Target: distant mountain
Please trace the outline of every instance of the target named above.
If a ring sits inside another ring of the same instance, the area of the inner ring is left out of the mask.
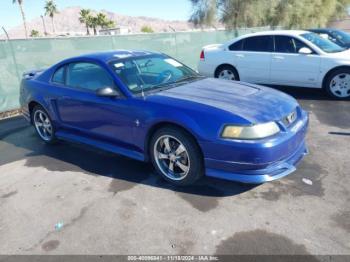
[[[115,21],[117,27],[121,27],[128,28],[131,33],[140,33],[142,26],[149,26],[156,32],[171,32],[172,28],[178,31],[187,31],[194,28],[193,24],[186,21],[170,21],[148,17],[135,17],[118,14],[106,10],[98,11],[105,13],[109,19]],[[56,35],[68,34],[73,35],[86,35],[86,29],[84,25],[79,22],[79,13],[82,7],[78,6],[70,7],[61,10],[54,18],[55,21]],[[29,34],[32,29],[39,31],[41,36],[44,35],[43,23],[41,18],[39,17],[27,22]],[[11,29],[8,29],[8,33],[11,39],[24,38],[24,33],[23,24]],[[53,36],[51,19],[48,17],[44,17],[46,28],[49,34]],[[4,38],[4,35],[1,35],[0,38]],[[99,12],[93,10],[91,12]]]

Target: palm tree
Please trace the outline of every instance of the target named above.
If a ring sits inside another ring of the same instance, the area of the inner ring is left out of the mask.
[[[98,13],[97,16],[97,25],[104,29],[106,29],[111,28],[115,26],[115,22],[109,19],[108,19],[106,15],[102,13]]]
[[[106,15],[102,13],[98,13],[97,16],[97,22],[99,26],[104,27],[106,24],[108,20]]]
[[[80,15],[79,19],[80,23],[81,23],[85,24],[87,32],[87,35],[90,35],[89,24],[89,18],[91,15],[90,10],[88,9],[81,9],[79,15]]]
[[[25,33],[25,37],[28,38],[28,34],[26,21],[25,14],[23,8],[23,0],[12,0],[13,4],[18,3],[22,17],[23,21],[24,29]]]
[[[41,17],[43,25],[44,33],[45,36],[47,36],[46,24],[45,23],[44,16],[43,15],[39,16]]]
[[[100,27],[104,29],[109,28],[111,28],[115,26],[115,22],[109,19],[108,19],[106,15],[102,13],[98,13],[97,15],[93,15],[89,13],[86,17],[86,24],[87,28],[92,28],[95,36],[96,34],[97,36],[97,28]],[[82,11],[80,15],[82,16]],[[82,21],[81,19],[80,21]]]
[[[44,8],[45,8],[45,15],[49,15],[47,16],[51,17],[53,32],[54,34],[55,32],[54,15],[58,13],[57,7],[53,0],[47,0],[46,4]]]
[[[89,15],[87,18],[87,22],[88,26],[92,28],[95,36],[96,34],[97,36],[97,32],[98,20],[96,16]]]
[[[115,27],[116,25],[114,21],[110,20],[108,20],[105,25],[105,28],[109,28],[107,29]]]

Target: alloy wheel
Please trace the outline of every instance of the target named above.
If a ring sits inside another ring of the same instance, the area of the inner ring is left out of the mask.
[[[184,179],[188,174],[190,170],[190,159],[187,150],[181,141],[174,137],[169,135],[165,135],[160,137],[159,137],[154,145],[154,158],[158,167],[165,176],[170,179],[175,181],[179,181]]]
[[[34,114],[33,119],[36,130],[39,135],[44,141],[48,141],[52,140],[53,136],[53,130],[51,122],[49,117],[48,117],[47,113],[39,109],[34,112]]]
[[[330,90],[334,96],[338,97],[339,98],[346,98],[350,96],[350,74],[346,73],[342,73],[337,75],[330,81]]]
[[[219,73],[218,78],[220,79],[231,80],[235,80],[235,75],[233,71],[226,69],[224,70],[223,70]]]

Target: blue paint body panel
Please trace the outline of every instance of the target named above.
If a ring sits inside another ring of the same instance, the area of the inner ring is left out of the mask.
[[[261,183],[280,178],[294,171],[296,165],[307,152],[305,139],[308,123],[308,115],[291,96],[269,88],[245,83],[206,78],[187,83],[162,91],[150,93],[144,97],[132,94],[127,87],[109,67],[108,62],[123,56],[143,56],[152,54],[147,51],[117,51],[92,54],[68,59],[57,64],[46,70],[39,75],[22,81],[20,100],[24,114],[28,119],[30,102],[36,102],[43,106],[51,117],[58,138],[86,144],[143,161],[148,161],[148,142],[155,127],[164,124],[172,124],[182,127],[195,138],[202,151],[207,175],[220,178],[247,183]],[[51,77],[56,70],[63,65],[82,61],[96,63],[109,73],[123,97],[118,98],[99,97],[95,93],[71,88],[51,83]],[[281,132],[271,137],[257,140],[232,140],[222,139],[220,135],[225,125],[249,125],[269,122],[274,121],[279,125]],[[295,110],[297,114],[297,120],[290,126],[286,126],[282,120]]]

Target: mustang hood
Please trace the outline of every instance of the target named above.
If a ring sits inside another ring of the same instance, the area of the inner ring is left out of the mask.
[[[298,105],[295,99],[279,91],[266,87],[240,82],[233,82],[225,80],[207,78],[163,91],[158,93],[150,100],[154,99],[160,101],[165,98],[169,98],[181,100],[183,106],[196,104],[200,104],[228,112],[245,119],[251,123],[262,123],[275,120],[279,120],[291,113]]]

